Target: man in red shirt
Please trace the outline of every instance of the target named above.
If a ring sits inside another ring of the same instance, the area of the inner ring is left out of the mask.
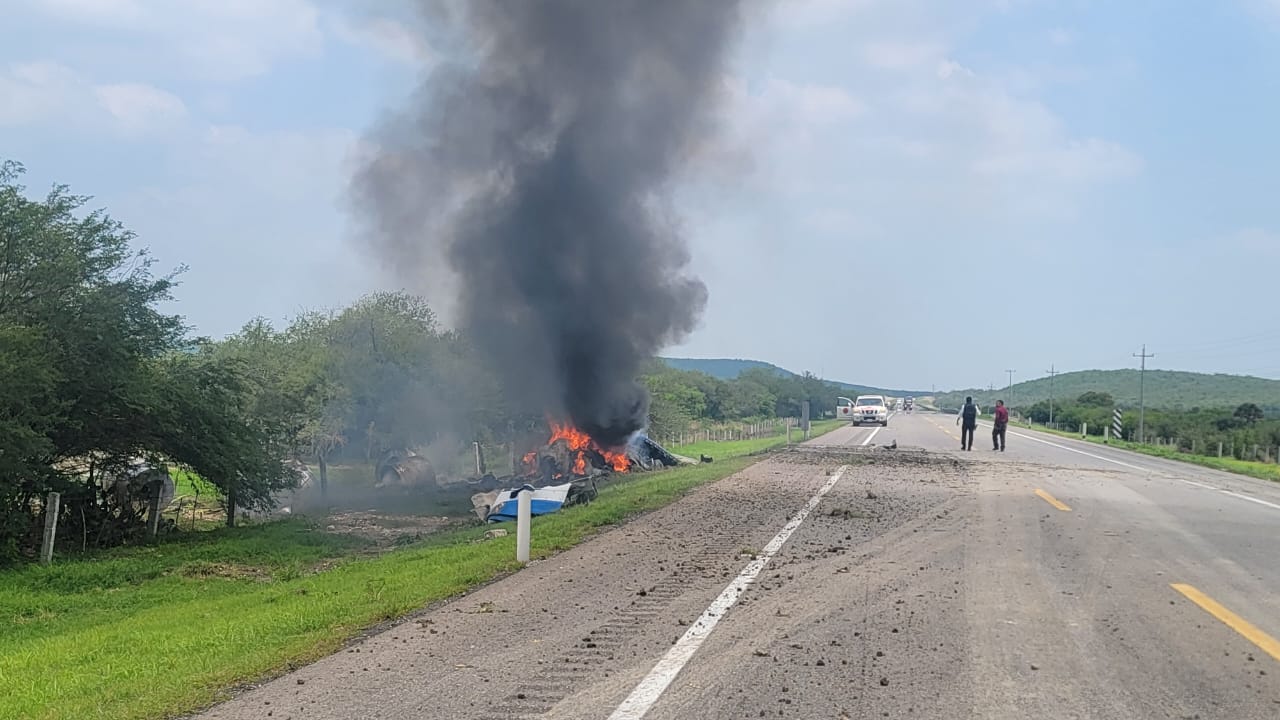
[[[1005,406],[1003,400],[997,400],[996,406],[994,411],[993,442],[993,450],[997,450],[1003,452],[1005,449],[1005,439],[1009,415],[1008,410]]]

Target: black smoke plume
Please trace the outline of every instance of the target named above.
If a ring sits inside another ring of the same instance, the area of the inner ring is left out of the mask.
[[[447,27],[451,62],[433,68],[409,106],[379,126],[370,140],[374,153],[355,178],[356,203],[371,226],[375,251],[408,279],[439,286],[441,261],[449,267],[457,320],[500,373],[507,395],[527,410],[566,417],[603,444],[618,446],[645,424],[649,397],[635,379],[644,360],[692,331],[708,297],[705,285],[687,273],[689,254],[669,205],[671,186],[712,127],[726,52],[739,27],[741,10],[738,0],[468,0],[458,3],[421,2],[434,28]]]

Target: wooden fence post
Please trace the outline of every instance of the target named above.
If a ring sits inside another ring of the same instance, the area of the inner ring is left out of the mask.
[[[158,533],[158,528],[161,508],[160,507],[160,500],[163,488],[163,482],[159,481],[153,481],[148,500],[147,535],[149,539],[154,540]]]
[[[41,552],[41,564],[47,565],[51,563],[56,535],[57,523],[60,506],[60,494],[56,492],[50,492],[47,496],[45,506],[45,522]]]

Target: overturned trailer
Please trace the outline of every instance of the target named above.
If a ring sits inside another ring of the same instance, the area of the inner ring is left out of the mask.
[[[557,428],[552,441],[540,448],[524,455],[523,473],[498,478],[488,473],[469,482],[480,490],[470,498],[477,516],[485,522],[501,522],[515,519],[518,494],[524,488],[532,488],[532,514],[536,516],[556,512],[564,507],[591,502],[598,494],[597,481],[616,474],[651,470],[698,462],[671,453],[646,435],[638,434],[620,451],[603,451],[586,442],[581,442]]]

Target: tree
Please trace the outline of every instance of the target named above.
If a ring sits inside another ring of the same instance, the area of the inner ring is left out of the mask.
[[[1233,416],[1248,425],[1252,425],[1264,419],[1264,412],[1259,406],[1253,403],[1243,403],[1237,407],[1233,413]]]
[[[1089,391],[1084,393],[1077,398],[1077,403],[1084,406],[1097,408],[1106,407],[1112,407],[1115,401],[1112,395],[1108,393],[1095,391]]]
[[[37,518],[32,516],[33,500],[52,490],[64,493],[61,526],[87,540],[91,531],[97,545],[123,541],[142,528],[131,497],[147,491],[130,483],[103,484],[104,477],[122,477],[139,459],[156,464],[166,460],[208,471],[220,487],[242,488],[252,502],[266,502],[271,491],[290,482],[277,448],[278,428],[252,418],[241,393],[250,386],[237,367],[200,357],[180,317],[159,312],[158,305],[170,299],[176,273],[153,275],[154,261],[145,250],[133,249],[134,235],[101,210],[84,211],[89,199],[56,185],[42,200],[29,200],[19,182],[23,167],[8,161],[0,165],[0,372],[6,397],[0,404],[0,519],[0,551],[12,555],[30,542]]]

